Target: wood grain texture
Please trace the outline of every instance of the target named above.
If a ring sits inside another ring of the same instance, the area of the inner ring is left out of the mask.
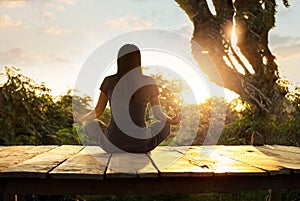
[[[106,178],[135,178],[139,177],[143,178],[150,177],[158,177],[158,171],[153,165],[147,154],[143,154],[121,153],[113,153],[110,160],[108,168],[106,174]]]
[[[212,170],[200,162],[192,160],[188,158],[183,154],[178,151],[176,151],[176,148],[172,147],[157,147],[156,149],[152,151],[150,156],[153,161],[157,167],[159,171],[161,176],[172,177],[176,177],[195,176],[199,177],[204,176],[212,176],[213,174]],[[181,148],[180,151],[185,150],[184,148]]]
[[[223,150],[225,146],[193,146],[184,153],[185,158],[192,162],[202,166],[202,167],[206,167],[213,172],[215,176],[232,175],[257,175],[266,176],[267,172],[263,170],[258,168],[239,161],[233,157],[234,156],[229,157],[222,155]]]
[[[289,152],[296,154],[300,154],[300,148],[298,147],[290,146],[274,145],[265,145],[264,147],[269,149],[278,151]]]
[[[9,146],[5,147],[0,148],[0,174],[1,176],[1,172],[9,167],[16,165],[20,163],[36,156],[40,154],[51,150],[57,147],[58,146]]]
[[[232,159],[235,160],[239,161],[248,165],[254,167],[267,171],[270,174],[290,174],[290,169],[284,168],[277,158],[272,155],[267,154],[260,151],[259,148],[260,146],[255,147],[250,145],[246,145],[244,146],[224,146],[220,147],[217,151],[222,155]]]
[[[80,146],[63,145],[63,146],[58,147],[47,152],[41,154],[37,156],[18,164],[14,166],[12,166],[6,169],[1,172],[0,177],[21,178],[46,178],[48,172],[50,171],[71,156],[80,151],[84,147]]]
[[[282,169],[290,169],[294,171],[296,173],[300,173],[300,154],[297,154],[292,152],[279,150],[273,149],[273,150],[266,147],[258,147],[256,148],[264,154],[277,159],[276,160],[276,161]]]
[[[1,147],[0,152],[0,178],[46,178],[48,174],[53,179],[92,179],[97,180],[113,178],[123,178],[172,177],[201,177],[239,175],[254,175],[258,176],[284,174],[299,173],[300,169],[300,155],[297,147],[288,147],[275,145],[261,146],[256,147],[252,146],[206,146],[174,147],[164,146],[158,147],[148,154],[115,153],[111,155],[106,153],[98,147],[94,146],[83,147],[79,146],[21,146]]]
[[[108,161],[110,157],[110,154],[104,152],[100,147],[96,146],[90,146],[86,147],[78,153],[71,157],[54,169],[49,173],[52,178],[59,179],[92,179],[92,180],[96,179],[102,180],[104,177],[105,171],[108,164]]]

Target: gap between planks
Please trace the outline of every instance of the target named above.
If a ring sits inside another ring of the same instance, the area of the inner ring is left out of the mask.
[[[57,147],[47,152],[42,153],[34,157],[24,161],[16,165],[7,168],[1,172],[0,177],[19,178],[46,178],[49,171],[56,167],[57,166],[63,161],[75,154],[79,152],[79,151],[84,148],[81,146],[64,145]]]
[[[71,157],[61,164],[52,170],[49,174],[51,178],[58,179],[88,179],[103,180],[104,176],[109,160],[111,154],[105,152],[98,146],[87,146],[78,153]]]

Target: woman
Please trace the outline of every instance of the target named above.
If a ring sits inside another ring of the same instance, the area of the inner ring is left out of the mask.
[[[85,130],[90,139],[96,140],[99,145],[107,152],[120,152],[124,151],[134,153],[145,153],[151,151],[163,141],[170,133],[170,125],[174,125],[179,124],[179,117],[170,118],[161,111],[158,95],[160,94],[153,78],[142,74],[141,65],[141,57],[139,49],[135,45],[127,44],[119,49],[117,62],[118,70],[116,74],[106,77],[100,87],[101,92],[95,109],[88,113],[82,116],[75,113],[73,118],[77,122],[85,122]],[[111,117],[110,122],[107,128],[100,121],[96,120],[103,112],[106,106],[109,101],[111,112]],[[144,120],[147,103],[151,104],[153,115],[158,121],[147,127]]]

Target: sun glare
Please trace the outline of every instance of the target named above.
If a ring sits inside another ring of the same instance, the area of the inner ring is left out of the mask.
[[[254,71],[251,65],[241,52],[237,45],[237,40],[238,42],[237,35],[238,34],[236,34],[238,30],[236,28],[235,24],[235,20],[233,20],[234,25],[233,25],[232,29],[231,38],[231,44],[234,50],[241,60],[245,65],[245,66],[250,73],[254,73]],[[233,59],[233,63],[237,66],[237,70],[242,73],[244,73],[244,71],[242,67],[241,67],[236,59]]]
[[[164,75],[164,79],[170,80],[179,80],[183,82],[184,88],[180,95],[184,99],[184,103],[198,103],[203,101],[210,96],[209,92],[206,86],[205,87],[205,82],[203,76],[186,61],[182,58],[178,57],[178,55],[174,55],[169,53],[157,51],[146,51],[143,55],[143,65],[148,67],[145,73],[149,75],[158,72],[162,73]]]
[[[142,66],[145,67],[143,71],[144,74],[148,75],[160,73],[163,75],[163,79],[170,81],[175,80],[180,80],[183,84],[183,88],[182,92],[178,95],[183,98],[184,104],[198,104],[213,96],[222,96],[222,94],[213,94],[214,87],[208,85],[213,85],[205,79],[205,75],[200,71],[198,66],[193,66],[190,62],[179,56],[171,53],[155,50],[141,50],[142,58]],[[94,96],[94,100],[97,100],[99,95],[99,89],[100,85],[105,77],[112,74],[116,73],[117,65],[115,60],[107,69],[106,72],[100,75],[99,82],[99,86],[95,90]],[[231,100],[237,97],[235,93],[225,90],[223,94],[227,100]]]

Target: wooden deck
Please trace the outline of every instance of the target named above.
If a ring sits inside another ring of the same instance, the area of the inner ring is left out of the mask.
[[[158,147],[149,154],[131,154],[127,153],[109,154],[95,146],[86,147],[80,146],[20,146],[0,147],[0,195],[29,194],[43,195],[60,194],[151,194],[186,193],[221,192],[250,189],[300,189],[300,148],[294,147],[265,145],[267,146],[217,146],[167,147]]]

